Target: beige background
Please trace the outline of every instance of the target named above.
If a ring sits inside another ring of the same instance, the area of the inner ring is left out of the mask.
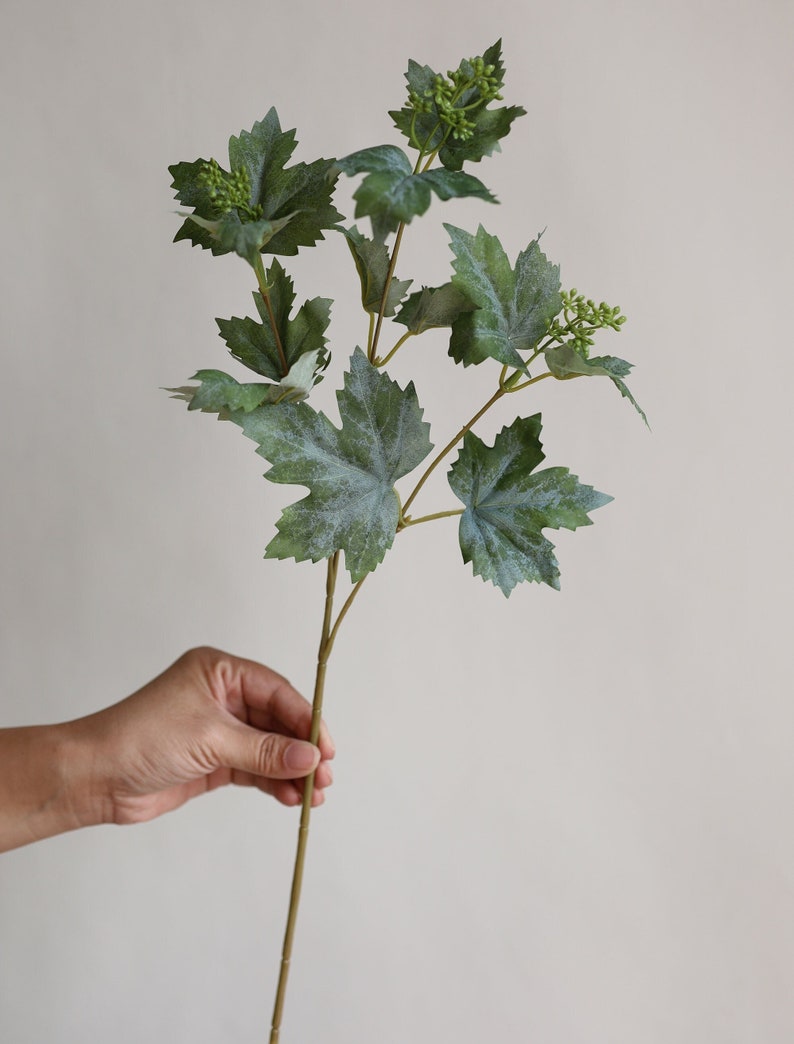
[[[541,1044],[779,1044],[794,1039],[794,852],[790,619],[791,560],[792,4],[785,2],[418,3],[394,5],[226,2],[2,2],[0,76],[3,382],[0,721],[7,724],[69,719],[126,695],[191,645],[206,642],[271,663],[310,689],[324,570],[260,558],[288,492],[261,481],[262,462],[235,429],[186,412],[158,389],[227,359],[213,320],[251,307],[245,265],[170,244],[176,226],[166,164],[214,153],[275,104],[307,160],[396,139],[385,110],[401,105],[408,56],[444,68],[504,37],[509,101],[528,107],[498,156],[477,170],[503,204],[437,204],[407,238],[401,274],[441,282],[449,256],[440,220],[499,233],[512,257],[540,230],[568,285],[621,304],[631,321],[603,347],[636,363],[633,387],[652,420],[652,435],[606,383],[544,384],[481,426],[487,438],[521,411],[544,411],[547,457],[616,497],[589,529],[557,537],[563,593],[527,585],[507,601],[460,564],[453,521],[410,532],[366,587],[336,648],[327,709],[339,750],[334,798],[315,820],[284,1042],[492,1041]],[[0,859],[0,1038],[10,1044],[255,1042],[265,1039],[290,873],[296,816],[246,792],[220,792],[148,827],[69,834]],[[484,373],[452,368],[441,336],[406,348],[393,369],[400,382],[414,376],[438,445],[484,397]],[[345,246],[336,238],[288,263],[302,297],[334,296],[335,379],[364,332]],[[428,512],[448,504],[442,481],[423,501]]]

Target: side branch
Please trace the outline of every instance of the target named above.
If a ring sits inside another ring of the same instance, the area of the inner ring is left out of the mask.
[[[429,477],[438,465],[455,447],[466,434],[498,400],[508,393],[508,389],[500,386],[494,394],[488,401],[436,456],[419,480],[416,486],[403,505],[403,516]]]

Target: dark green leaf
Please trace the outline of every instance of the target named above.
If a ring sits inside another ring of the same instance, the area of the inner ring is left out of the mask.
[[[231,413],[249,413],[261,405],[300,401],[306,398],[318,379],[319,353],[315,351],[302,355],[283,379],[276,384],[252,383],[242,384],[223,372],[215,370],[200,370],[190,379],[201,382],[197,387],[189,386],[179,388],[165,389],[174,393],[173,397],[188,402],[188,410],[200,410],[207,413],[217,413],[220,419],[229,419]]]
[[[175,394],[171,397],[187,401],[189,410],[221,414],[225,411],[238,411],[249,412],[264,402],[275,385],[262,383],[254,384],[241,384],[225,373],[215,370],[199,370],[190,380],[201,382],[198,387],[188,386],[165,389]]]
[[[282,132],[276,110],[271,108],[263,120],[256,123],[250,132],[244,131],[229,141],[230,169],[235,170],[243,168],[248,172],[251,185],[250,206],[261,206],[261,219],[275,225],[281,221],[281,227],[263,246],[269,254],[294,255],[301,246],[310,246],[323,237],[323,230],[335,228],[341,216],[333,206],[331,200],[336,177],[333,160],[320,159],[310,164],[298,163],[289,168],[285,166],[296,146],[295,131]],[[193,163],[181,163],[169,167],[178,199],[183,205],[194,208],[195,215],[205,221],[217,221],[219,216],[215,211],[206,185],[202,184],[199,175],[207,161],[198,160]],[[209,248],[217,255],[232,250],[212,238],[210,232],[187,218],[174,240],[188,239],[195,245]],[[250,223],[243,218],[243,225]]]
[[[460,140],[452,137],[434,102],[429,113],[417,113],[409,106],[389,113],[398,129],[406,136],[413,147],[420,148],[426,155],[440,148],[439,159],[446,169],[459,171],[465,162],[476,162],[500,149],[499,140],[509,133],[513,121],[526,112],[521,106],[511,106],[494,109],[487,106],[475,109],[469,114],[475,125],[471,138]],[[411,59],[406,76],[408,87],[420,98],[432,93],[437,73],[427,65],[422,66]],[[504,66],[501,59],[501,40],[490,47],[482,56],[485,63],[495,67],[495,75],[500,85],[504,83]],[[477,100],[478,92],[472,89],[461,96],[458,105],[469,106]],[[471,70],[471,64],[466,59],[458,66],[462,70]]]
[[[266,274],[272,308],[287,364],[290,369],[303,354],[318,351],[321,361],[324,357],[325,333],[330,320],[331,300],[322,298],[316,298],[305,302],[293,318],[289,316],[295,300],[293,282],[275,258]],[[253,297],[262,322],[249,318],[216,319],[220,332],[232,355],[250,369],[277,382],[283,376],[283,368],[266,305],[260,293],[254,292]]]
[[[450,137],[439,153],[439,159],[445,167],[451,170],[460,170],[465,162],[477,162],[501,150],[499,141],[508,134],[515,119],[527,113],[522,106],[509,106],[493,110],[484,108],[473,117],[476,127],[472,138],[460,142]]]
[[[586,359],[569,344],[562,344],[545,350],[544,354],[550,372],[559,379],[567,379],[578,376],[607,376],[618,389],[623,397],[627,398],[648,426],[647,416],[635,399],[622,378],[628,376],[632,368],[632,364],[617,357],[607,356]]]
[[[377,314],[380,310],[390,263],[389,251],[384,242],[365,238],[354,225],[350,230],[342,229],[355,262],[361,285],[361,294],[362,306],[368,313]],[[388,317],[392,316],[411,284],[412,280],[403,281],[391,277],[384,315]]]
[[[336,162],[339,169],[350,175],[368,172],[353,196],[356,201],[355,217],[370,216],[376,240],[382,240],[402,222],[409,223],[413,217],[423,214],[430,205],[432,191],[442,200],[464,197],[475,197],[491,202],[496,202],[495,198],[478,179],[468,174],[438,169],[414,174],[410,161],[402,150],[394,146],[385,145],[359,151]]]
[[[448,283],[438,288],[424,287],[421,291],[413,294],[406,300],[399,312],[395,317],[395,322],[405,325],[412,334],[421,334],[425,329],[450,327],[463,313],[475,310],[477,306],[460,290]]]
[[[459,456],[449,473],[450,487],[466,508],[461,518],[459,534],[464,561],[472,563],[474,573],[498,586],[507,597],[520,581],[544,582],[559,589],[559,570],[551,542],[542,535],[543,528],[566,528],[572,530],[591,523],[587,513],[609,502],[612,498],[583,484],[565,468],[534,470],[544,457],[540,442],[541,418],[537,415],[517,420],[498,434],[491,448],[471,432],[467,433]]]
[[[548,261],[535,240],[519,254],[513,270],[498,238],[490,235],[480,225],[475,236],[446,223],[455,259],[452,285],[473,301],[479,310],[463,314],[453,323],[449,354],[465,366],[482,362],[489,357],[526,372],[525,363],[519,352],[534,349],[561,306],[559,268]]]
[[[267,547],[266,557],[317,561],[344,549],[347,567],[355,582],[376,568],[393,542],[399,518],[399,501],[393,484],[416,467],[430,452],[429,427],[423,420],[413,383],[403,390],[383,372],[371,365],[360,350],[356,350],[342,390],[337,393],[341,422],[340,429],[305,403],[258,410],[232,417],[259,446],[258,452],[273,465],[266,477],[274,482],[305,485],[310,494],[285,510],[278,524],[279,533]]]
[[[209,235],[219,248],[218,253],[234,252],[254,267],[263,248],[294,218],[294,214],[287,215],[275,221],[261,220],[243,222],[235,210],[218,219],[206,219],[196,214],[186,215],[189,221],[196,224]]]

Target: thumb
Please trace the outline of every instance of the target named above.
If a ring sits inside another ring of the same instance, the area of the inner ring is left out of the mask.
[[[289,779],[308,776],[320,762],[320,750],[310,743],[275,733],[263,732],[234,720],[227,724],[218,737],[216,745],[217,754],[221,764],[226,767],[273,779]]]

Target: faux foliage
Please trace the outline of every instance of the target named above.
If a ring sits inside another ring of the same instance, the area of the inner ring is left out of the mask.
[[[411,156],[400,145],[382,143],[341,158],[290,163],[297,144],[294,131],[283,131],[275,109],[229,141],[228,160],[199,159],[170,167],[183,221],[175,237],[217,255],[236,254],[253,269],[255,315],[217,319],[219,333],[233,359],[255,377],[245,381],[215,369],[199,369],[188,385],[171,390],[193,410],[212,413],[239,426],[268,464],[267,480],[299,487],[294,502],[283,511],[265,551],[265,557],[326,563],[326,591],[313,709],[312,743],[318,740],[327,665],[338,631],[361,587],[406,527],[457,517],[462,561],[507,596],[523,581],[541,582],[558,589],[560,572],[552,544],[543,531],[591,525],[591,512],[612,500],[561,466],[542,467],[541,414],[519,415],[487,445],[473,429],[495,404],[547,379],[567,381],[584,377],[606,377],[646,419],[626,383],[632,365],[612,355],[591,356],[591,347],[603,331],[620,332],[625,319],[618,308],[561,287],[559,266],[548,259],[536,237],[511,261],[498,238],[481,225],[473,232],[446,223],[452,257],[448,282],[432,287],[396,271],[405,229],[431,209],[454,198],[470,197],[491,204],[497,201],[481,179],[464,168],[495,154],[524,108],[501,103],[505,72],[499,41],[481,55],[463,60],[445,75],[411,60],[407,73],[407,98],[390,115]],[[329,234],[344,236],[350,253],[351,292],[359,296],[364,316],[361,347],[342,352],[343,382],[337,393],[338,424],[308,402],[315,384],[334,369],[328,337],[332,301],[316,295],[299,304],[292,279],[278,259],[319,243]],[[484,405],[435,451],[413,380],[402,388],[386,371],[387,364],[413,337],[446,328],[450,363],[475,368],[474,379],[486,386]],[[279,1041],[308,831],[314,781],[305,784],[295,870],[270,1039]],[[418,516],[410,510],[439,466],[447,469],[452,500]],[[354,217],[367,225],[347,224],[332,202],[335,185],[341,175],[357,179]],[[352,584],[340,609],[333,610],[342,555]],[[397,338],[381,348],[391,323]]]

